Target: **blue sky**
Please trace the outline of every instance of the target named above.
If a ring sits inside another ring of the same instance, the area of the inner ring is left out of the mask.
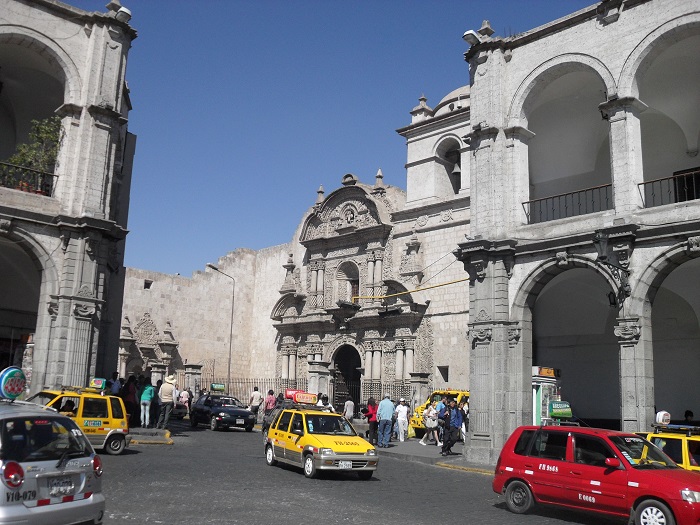
[[[462,57],[468,46],[460,37],[468,29],[478,29],[487,18],[498,36],[507,36],[523,32],[595,3],[591,0],[333,1],[121,0],[132,12],[131,25],[140,33],[130,49],[127,75],[133,107],[129,117],[129,130],[138,136],[132,188],[125,266],[187,275],[237,248],[261,249],[290,241],[305,211],[314,204],[320,184],[329,193],[339,187],[342,175],[353,172],[362,182],[371,183],[381,167],[385,183],[405,188],[406,143],[394,130],[410,124],[410,111],[423,93],[432,108],[450,91],[468,83],[468,68]],[[91,11],[105,11],[106,0],[72,0],[67,3]]]

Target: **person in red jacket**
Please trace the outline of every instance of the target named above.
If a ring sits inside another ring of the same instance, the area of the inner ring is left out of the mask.
[[[375,398],[370,397],[368,400],[367,407],[363,411],[364,416],[366,417],[369,425],[369,434],[368,439],[371,444],[376,445],[378,437],[378,422],[376,417],[378,408]]]

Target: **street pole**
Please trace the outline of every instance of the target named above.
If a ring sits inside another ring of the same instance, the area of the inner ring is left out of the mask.
[[[219,269],[219,267],[211,263],[207,263],[206,266],[211,269],[231,279],[232,283],[231,308],[230,325],[229,346],[227,370],[227,394],[230,394],[231,371],[232,351],[233,328],[234,322],[235,289],[236,282],[235,278]]]

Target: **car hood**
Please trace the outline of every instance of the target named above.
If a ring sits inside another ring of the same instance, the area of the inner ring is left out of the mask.
[[[629,480],[638,482],[640,487],[650,487],[662,484],[668,488],[672,488],[672,484],[679,484],[679,490],[685,488],[700,491],[700,476],[697,472],[689,471],[681,468],[675,469],[633,469],[632,473],[629,477]]]
[[[337,453],[366,453],[366,451],[375,448],[368,442],[359,436],[328,435],[322,434],[315,434],[311,438],[319,444],[316,445],[320,448],[331,448]]]

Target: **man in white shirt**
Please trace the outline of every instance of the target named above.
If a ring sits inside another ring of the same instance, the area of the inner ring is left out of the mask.
[[[399,438],[399,442],[404,442],[405,438],[408,428],[408,407],[404,398],[400,398],[399,403],[396,408],[395,412],[397,419],[397,423]]]
[[[259,408],[263,401],[263,397],[257,386],[255,386],[249,401],[250,409],[256,417],[256,423],[258,416]]]

